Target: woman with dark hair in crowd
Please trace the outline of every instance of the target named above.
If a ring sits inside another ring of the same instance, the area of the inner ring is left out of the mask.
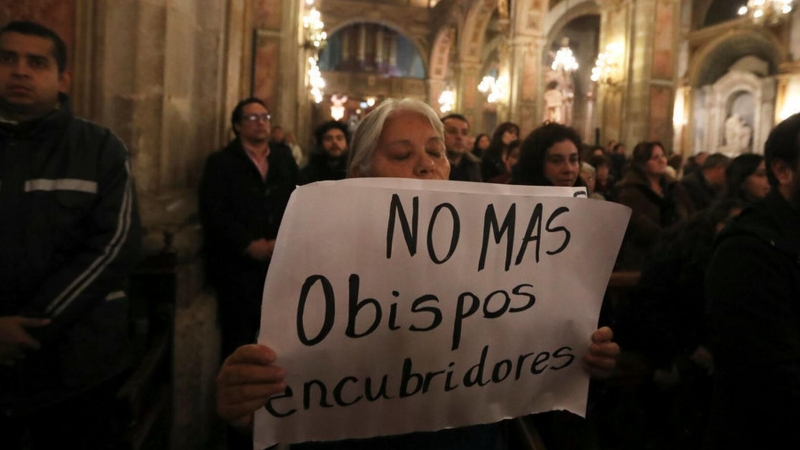
[[[480,133],[475,139],[474,145],[472,151],[473,155],[481,159],[483,155],[486,152],[490,145],[491,141],[490,137],[484,133]]]
[[[770,190],[770,185],[767,177],[764,156],[755,154],[744,154],[738,156],[732,160],[726,171],[727,193],[727,198],[736,198],[743,201],[747,204],[751,203],[766,197]]]
[[[579,151],[582,147],[581,139],[577,131],[570,127],[557,123],[549,122],[532,131],[522,143],[519,160],[512,170],[511,184],[534,186],[585,187],[585,183],[579,175],[581,163]],[[563,411],[558,411],[532,416],[528,418],[536,427],[546,448],[564,448],[581,449],[598,448],[598,440],[595,428],[604,428],[598,425],[605,422],[595,410],[590,408],[587,414],[587,420],[583,420]],[[590,386],[589,402],[596,406],[599,394],[602,389],[595,385]],[[600,324],[606,322],[601,311]]]
[[[584,186],[579,176],[581,139],[577,132],[572,128],[550,121],[531,132],[522,144],[519,160],[512,172],[511,184],[538,186],[559,186],[563,187]]]
[[[481,175],[483,180],[489,180],[503,173],[505,169],[502,158],[503,152],[513,140],[519,140],[519,126],[510,122],[506,122],[499,125],[494,132],[489,146],[482,155]]]
[[[694,207],[689,196],[680,184],[666,175],[667,160],[663,145],[658,142],[641,142],[634,149],[631,163],[627,174],[619,184],[618,202],[633,209],[619,261],[619,268],[625,270],[640,270],[651,253],[653,246],[666,228],[689,218],[695,213]]]

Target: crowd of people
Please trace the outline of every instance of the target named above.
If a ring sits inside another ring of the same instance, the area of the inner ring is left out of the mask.
[[[583,367],[596,381],[608,378],[618,367],[620,348],[641,353],[650,364],[646,382],[629,406],[638,416],[636,423],[620,425],[636,428],[634,448],[800,448],[800,436],[791,430],[800,420],[800,114],[783,121],[770,134],[763,156],[696,153],[685,165],[660,142],[637,142],[628,158],[625,145],[585,146],[575,129],[556,123],[544,123],[523,138],[516,123],[502,123],[490,134],[475,135],[465,115],[441,116],[419,99],[385,100],[352,130],[336,120],[323,123],[313,132],[317,147],[306,156],[282,127],[273,126],[268,105],[255,97],[240,101],[230,115],[234,139],[207,159],[199,187],[199,213],[204,231],[207,276],[218,297],[224,361],[217,380],[218,415],[230,425],[229,448],[252,448],[253,412],[287,386],[275,350],[256,344],[263,287],[288,199],[297,185],[349,177],[385,177],[586,188],[593,201],[616,201],[633,210],[616,268],[641,274],[629,308],[612,322],[617,335],[604,325],[589,336]],[[124,448],[114,406],[116,391],[132,365],[125,348],[128,322],[124,281],[137,260],[141,232],[127,148],[110,130],[71,115],[65,44],[55,32],[33,22],[13,22],[0,29],[0,411],[0,431],[8,448],[43,449],[73,444],[84,449]],[[297,448],[381,448],[494,449],[511,447],[509,433],[502,423],[356,441],[301,444]],[[536,419],[548,448],[603,448],[588,422],[547,412]],[[613,428],[609,420],[594,423]]]

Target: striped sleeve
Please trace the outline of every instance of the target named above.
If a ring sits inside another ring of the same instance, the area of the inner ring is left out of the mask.
[[[120,289],[139,256],[141,233],[135,191],[126,149],[120,140],[109,132],[101,150],[99,179],[97,185],[97,200],[88,215],[87,228],[92,231],[87,237],[81,251],[71,257],[69,261],[45,279],[26,310],[26,315],[52,318],[59,325],[53,329],[59,329],[80,318],[97,302],[119,298]]]

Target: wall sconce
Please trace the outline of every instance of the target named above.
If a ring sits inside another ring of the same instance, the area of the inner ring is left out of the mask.
[[[765,23],[770,24],[776,24],[788,17],[793,10],[793,0],[748,0],[747,5],[739,8],[738,13],[741,16],[749,15],[751,19],[757,24]]]
[[[441,94],[437,102],[440,104],[440,110],[442,113],[446,113],[450,112],[453,108],[455,104],[456,96],[455,91],[451,87],[447,87]]]
[[[507,78],[504,76],[497,78],[490,76],[485,76],[477,87],[479,91],[487,95],[487,102],[491,103],[495,103],[505,99],[507,90],[508,82]]]
[[[595,65],[592,70],[591,80],[599,84],[614,85],[620,81],[615,79],[622,55],[624,46],[620,43],[608,44],[606,50],[598,55]]]
[[[326,84],[321,75],[321,72],[317,64],[317,57],[309,57],[308,62],[309,68],[307,74],[311,97],[315,100],[313,101],[318,104],[322,102],[324,95],[323,90]]]
[[[319,51],[325,46],[327,37],[321,15],[314,5],[315,0],[306,0],[306,12],[303,18],[303,24],[304,38],[303,47],[310,51],[311,55],[308,58],[307,81],[310,93],[315,103],[319,104],[323,100],[325,83],[318,65],[318,61]]]
[[[345,96],[332,95],[331,100],[332,106],[330,107],[331,113],[331,117],[335,120],[340,121],[344,116],[345,108],[343,105],[347,102],[348,98],[345,94]]]
[[[367,97],[366,102],[367,106],[371,108],[371,107],[375,106],[376,102],[376,98],[374,97]]]

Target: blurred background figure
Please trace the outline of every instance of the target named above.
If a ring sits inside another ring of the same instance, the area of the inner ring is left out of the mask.
[[[479,158],[482,158],[483,154],[489,147],[491,140],[489,136],[484,133],[482,133],[475,137],[474,144],[472,150],[473,155]]]
[[[691,217],[695,211],[691,199],[680,184],[666,175],[666,154],[662,145],[657,142],[641,142],[635,147],[630,167],[625,177],[619,184],[618,202],[630,207],[632,212],[625,240],[620,254],[619,268],[625,270],[640,270],[647,259],[651,256],[652,248],[665,229]]]
[[[615,187],[616,181],[610,172],[611,164],[608,158],[604,156],[594,156],[588,161],[595,169],[595,192],[603,196],[606,200],[615,201],[616,197]]]
[[[519,162],[521,141],[519,139],[511,142],[502,154],[502,158],[505,168],[505,172],[488,181],[493,183],[506,184],[510,182],[513,167]]]
[[[511,122],[506,122],[499,125],[494,132],[489,146],[482,156],[481,174],[483,180],[490,180],[503,173],[505,169],[502,157],[503,153],[511,142],[519,139],[519,126]]]
[[[701,211],[706,209],[723,196],[726,185],[726,170],[730,162],[730,158],[720,153],[716,153],[707,157],[703,163],[700,169],[688,174],[682,178],[681,183],[691,198],[696,211]]]
[[[589,197],[594,199],[605,200],[602,194],[595,193],[596,173],[596,169],[590,164],[586,162],[581,163],[580,176],[587,188],[587,192]]]
[[[305,157],[301,145],[297,144],[293,133],[289,132],[285,132],[284,142],[291,150],[294,158],[299,168],[304,167],[305,163]]]
[[[733,159],[727,169],[727,190],[726,194],[728,198],[736,198],[748,204],[764,198],[770,191],[770,185],[767,177],[764,159],[763,155],[753,154],[743,154]]]

